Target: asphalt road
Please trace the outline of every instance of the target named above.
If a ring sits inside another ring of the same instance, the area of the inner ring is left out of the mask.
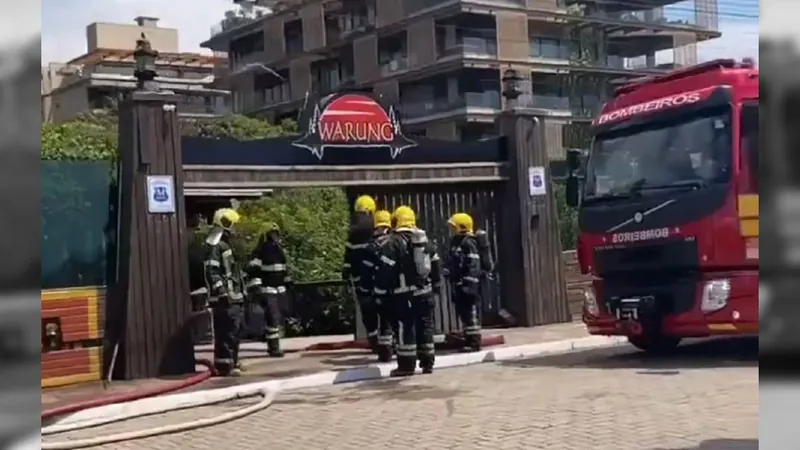
[[[98,448],[123,450],[221,449],[254,450],[270,449],[389,450],[484,450],[756,450],[758,446],[758,345],[756,340],[721,340],[685,346],[671,357],[651,358],[626,347],[541,358],[442,370],[428,376],[336,386],[280,395],[269,409],[231,423],[196,431],[110,445]],[[218,415],[253,403],[249,400],[155,416],[91,430],[49,437],[45,440],[89,437]]]

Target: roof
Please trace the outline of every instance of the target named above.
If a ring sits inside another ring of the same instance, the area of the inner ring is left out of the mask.
[[[93,51],[68,61],[66,65],[93,65],[104,61],[111,62],[134,62],[133,54],[135,50],[123,49],[98,48]],[[186,66],[202,66],[206,65],[213,66],[226,59],[208,55],[188,52],[180,53],[159,52],[156,62],[157,65]]]

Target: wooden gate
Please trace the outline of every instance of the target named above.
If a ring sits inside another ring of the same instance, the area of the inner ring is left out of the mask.
[[[420,223],[437,242],[442,252],[447,236],[446,220],[457,210],[473,214],[478,225],[491,233],[499,274],[503,275],[502,295],[492,294],[484,310],[507,306],[524,327],[570,320],[561,266],[555,200],[551,191],[534,193],[530,179],[533,169],[544,170],[548,164],[541,119],[518,110],[504,112],[498,119],[501,137],[480,142],[450,142],[423,138],[411,140],[402,135],[395,109],[363,94],[342,93],[327,97],[314,107],[301,136],[248,141],[179,137],[174,108],[166,108],[172,97],[142,93],[126,101],[121,108],[121,209],[119,278],[105,310],[122,331],[119,376],[126,379],[193,371],[191,341],[182,328],[190,317],[188,274],[169,261],[187,259],[183,189],[225,190],[230,188],[258,190],[320,186],[337,186],[347,189],[353,197],[360,192],[372,193],[384,207],[391,208],[406,202],[418,211]],[[154,179],[174,181],[174,210],[165,215],[151,210],[149,184]],[[151,283],[139,276],[139,268],[152,266],[153,259],[163,263],[174,276],[171,282]],[[442,301],[437,326],[442,332],[456,328],[449,301]],[[164,317],[157,330],[146,322],[145,317]],[[148,254],[141,249],[158,249]]]
[[[503,186],[498,182],[483,182],[485,183],[432,184],[386,187],[360,187],[347,189],[351,205],[358,195],[369,194],[375,198],[380,208],[392,211],[398,206],[405,205],[411,206],[417,214],[418,225],[425,230],[436,245],[440,255],[445,256],[448,249],[449,233],[447,221],[452,214],[459,212],[465,212],[471,215],[475,221],[476,228],[481,228],[489,233],[494,262],[499,261],[498,254],[497,236],[499,211],[498,191]],[[436,319],[436,328],[439,333],[457,331],[460,327],[452,301],[452,297],[449,287],[445,284],[437,302]],[[499,278],[484,281],[482,313],[496,313],[504,307],[501,300]]]

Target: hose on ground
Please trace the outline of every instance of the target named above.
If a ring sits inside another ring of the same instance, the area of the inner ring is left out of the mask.
[[[152,397],[184,389],[191,386],[198,384],[210,378],[213,373],[213,364],[207,360],[197,360],[196,363],[204,366],[208,369],[183,380],[149,389],[145,389],[113,396],[109,397],[102,397],[88,401],[72,403],[67,405],[46,410],[41,413],[42,421],[88,409],[102,406],[133,401],[149,397]]]
[[[207,370],[196,374],[190,377],[169,384],[147,389],[112,396],[96,398],[92,400],[73,403],[43,411],[40,417],[43,421],[88,409],[120,403],[128,402],[169,393],[187,388],[208,380],[214,373],[213,363],[205,359],[196,360],[196,364],[205,366]],[[211,315],[211,309],[194,312],[189,316],[179,332],[183,333],[199,319]],[[107,387],[110,383],[119,348],[117,342],[115,346],[108,377],[103,385]]]
[[[230,398],[191,406],[195,408],[258,395],[262,396],[262,400],[253,405],[215,417],[200,419],[182,423],[141,430],[126,432],[86,439],[55,442],[41,442],[41,450],[70,450],[140,439],[150,437],[187,431],[220,424],[241,418],[267,408],[271,405],[278,391],[264,389],[255,394],[232,394]],[[60,433],[93,427],[119,421],[112,419],[100,419],[92,422],[42,431],[42,435]],[[125,418],[129,420],[135,417],[163,413],[176,410],[175,408],[165,408],[161,411]]]

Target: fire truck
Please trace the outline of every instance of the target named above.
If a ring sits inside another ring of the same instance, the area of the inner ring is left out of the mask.
[[[582,273],[592,275],[591,288],[585,291],[582,318],[590,334],[626,336],[632,345],[647,352],[664,352],[675,348],[683,338],[731,334],[758,334],[758,235],[758,177],[759,73],[752,61],[716,60],[627,84],[617,89],[592,123],[592,142],[584,167],[575,151],[568,156],[567,202],[578,209],[579,237],[576,251]]]

